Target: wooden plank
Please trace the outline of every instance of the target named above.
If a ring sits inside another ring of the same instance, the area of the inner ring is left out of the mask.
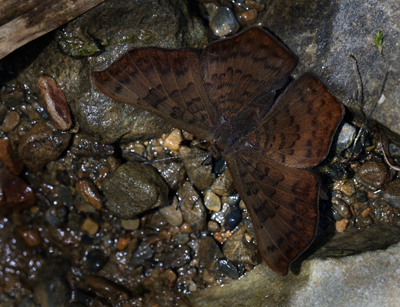
[[[4,57],[16,49],[38,37],[39,37],[51,31],[65,23],[71,20],[104,1],[105,0],[46,0],[0,0],[0,59]]]

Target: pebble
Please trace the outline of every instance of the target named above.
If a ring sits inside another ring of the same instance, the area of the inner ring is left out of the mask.
[[[233,279],[237,279],[239,278],[239,274],[238,270],[234,264],[230,261],[226,259],[221,259],[217,261],[220,269],[221,269],[222,273],[229,277]]]
[[[136,218],[125,220],[121,219],[121,227],[126,230],[134,230],[138,229],[140,225],[140,221],[138,217],[134,217]]]
[[[174,282],[175,280],[176,282],[177,276],[174,272],[173,270],[169,269],[165,270],[162,274],[161,272],[160,277],[162,279],[166,279],[166,280]]]
[[[172,204],[173,205],[165,206],[159,209],[160,212],[168,222],[171,225],[177,227],[175,226],[180,226],[183,222],[182,212],[180,208],[176,209],[176,206],[178,202],[176,197],[174,197],[174,200]]]
[[[400,157],[400,146],[397,145],[393,143],[390,143],[389,146],[389,153],[391,157]]]
[[[218,178],[217,177],[214,181],[211,187],[211,191],[218,195],[223,196],[229,196],[235,193],[237,193],[235,185],[232,177],[231,174],[227,168]]]
[[[123,250],[128,246],[131,236],[129,235],[125,235],[125,236],[118,238],[117,245],[118,250]]]
[[[245,235],[246,231],[244,227],[239,227],[230,237],[229,236],[223,246],[223,253],[226,258],[231,261],[235,263],[248,264],[256,265],[261,262],[261,258],[256,244],[247,242]]]
[[[349,222],[349,220],[345,219],[341,219],[343,220],[337,221],[335,223],[335,227],[336,231],[340,233],[344,231],[346,228]]]
[[[87,231],[90,235],[94,235],[98,232],[99,228],[99,224],[93,220],[89,217],[85,219],[81,226],[81,230],[83,231]]]
[[[45,219],[48,223],[57,228],[67,221],[68,213],[66,207],[63,205],[54,205],[52,206],[46,210],[45,215]]]
[[[339,214],[341,218],[348,219],[352,217],[351,212],[349,206],[341,199],[337,197],[332,197],[332,198],[331,202],[334,210]]]
[[[43,107],[49,115],[51,120],[57,129],[65,131],[70,129],[72,122],[71,116],[68,104],[64,95],[61,89],[57,84],[54,79],[48,76],[40,76],[37,80],[37,87],[39,98]]]
[[[356,226],[361,228],[369,226],[374,223],[373,222],[372,218],[369,216],[364,216],[366,217],[360,216],[356,219]]]
[[[240,14],[239,19],[242,22],[246,24],[250,24],[254,23],[257,19],[258,15],[258,13],[256,9],[251,9],[245,11]]]
[[[96,295],[107,299],[127,301],[130,297],[130,291],[124,287],[113,282],[105,278],[93,275],[89,275],[84,282],[82,286],[96,293]],[[106,306],[104,305],[94,304],[90,306]]]
[[[34,298],[35,302],[40,306],[46,306],[59,307],[67,305],[71,298],[71,292],[69,284],[66,278],[58,275],[52,276],[35,283],[34,292]]]
[[[236,33],[239,29],[239,24],[234,13],[230,8],[225,6],[221,6],[218,10],[216,14],[211,20],[209,24],[210,27],[213,32],[215,36],[223,37],[227,35],[227,34]]]
[[[96,273],[100,271],[107,263],[109,261],[109,257],[104,254],[104,252],[98,249],[91,249],[86,256],[86,266],[90,273]]]
[[[207,214],[206,213],[206,209],[203,204],[201,199],[195,189],[191,188],[187,194],[186,193],[190,186],[190,182],[186,181],[181,189],[178,191],[178,195],[182,198],[186,194],[185,198],[181,204],[181,208],[183,217],[183,221],[188,223],[192,228],[194,230],[201,230],[205,229],[206,223]]]
[[[383,190],[380,194],[380,195],[384,201],[385,200],[388,204],[394,208],[399,209],[400,209],[400,179],[396,179],[391,182],[388,185],[385,190]]]
[[[185,172],[185,168],[182,162],[172,161],[166,161],[162,162],[155,162],[151,165],[156,168],[158,172],[163,178],[171,189],[173,190],[177,190],[186,177]]]
[[[144,241],[140,243],[140,244],[133,254],[131,260],[131,264],[135,267],[141,265],[147,260],[151,259],[153,256],[154,252],[149,243]]]
[[[184,245],[178,248],[171,253],[167,254],[167,255],[164,261],[164,264],[166,268],[178,268],[183,266],[191,261],[191,252],[189,247]]]
[[[71,135],[68,133],[52,130],[44,123],[41,122],[36,124],[22,137],[18,146],[18,155],[29,169],[35,172],[38,171],[49,162],[55,160],[60,157],[60,156],[68,146]]]
[[[25,226],[18,228],[17,232],[23,239],[26,244],[30,247],[35,247],[41,244],[41,238],[39,233],[37,229],[35,228],[30,228],[26,226]]]
[[[181,245],[186,244],[189,240],[190,238],[188,233],[180,233],[174,238],[176,239],[174,239],[177,244]]]
[[[341,152],[350,147],[352,143],[353,143],[356,136],[357,132],[355,127],[347,123],[344,123],[338,135],[338,137],[337,141],[335,145],[336,151]]]
[[[368,184],[372,185],[375,188],[379,189],[383,187],[384,185],[388,183],[390,177],[389,174],[388,170],[384,163],[380,162],[366,162],[361,165],[361,166],[358,173],[361,179]]]
[[[183,139],[181,130],[176,128],[172,130],[172,131],[165,140],[164,142],[164,146],[169,150],[178,150]]]
[[[190,225],[191,224],[186,223],[183,223],[180,227],[180,231],[185,233],[189,233],[189,235],[192,231],[192,229]]]
[[[0,139],[0,159],[3,165],[3,166],[7,167],[9,171],[15,175],[19,175],[23,169],[25,167],[24,166],[20,160],[15,156],[14,151],[11,145],[9,138],[5,137]]]
[[[203,2],[203,4],[206,10],[209,17],[212,18],[218,13],[218,10],[220,7],[221,6],[214,2]]]
[[[213,192],[209,189],[206,189],[204,192],[203,197],[204,195],[204,204],[207,209],[213,211],[217,212],[221,210],[221,201],[219,197]]]
[[[95,185],[90,181],[86,179],[81,179],[76,182],[76,186],[75,187],[76,189],[78,194],[88,203],[97,210],[100,210],[102,207],[102,203],[100,195]]]
[[[340,191],[349,197],[355,194],[356,190],[355,191],[354,181],[350,179],[346,179],[348,180],[339,180],[335,182],[334,181],[334,185],[333,190],[337,190]]]
[[[20,113],[15,111],[11,111],[5,118],[3,123],[2,130],[2,131],[6,133],[10,132],[16,128],[19,125],[21,120]]]
[[[227,230],[233,230],[240,222],[242,218],[242,213],[238,205],[234,206],[230,206],[230,207],[225,217],[224,228]]]
[[[130,219],[138,214],[146,211],[166,204],[168,197],[168,187],[164,181],[153,167],[136,162],[127,162],[118,167],[116,171],[106,176],[102,183],[102,188],[104,195],[107,199],[106,206],[114,215],[123,219]]]
[[[207,226],[207,230],[213,233],[214,232],[219,232],[220,230],[220,228],[217,222],[213,221],[209,221]]]

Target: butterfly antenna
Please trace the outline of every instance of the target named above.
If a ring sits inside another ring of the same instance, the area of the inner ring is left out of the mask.
[[[200,174],[205,165],[205,162],[212,156],[210,152],[206,155],[208,156],[202,161],[201,166],[194,179],[191,183],[190,186],[185,193],[182,198],[179,202],[176,207],[176,210],[178,210],[189,192],[193,187],[196,180]]]
[[[197,156],[200,154],[196,153],[193,153],[195,154],[189,154],[180,156],[164,158],[159,159],[151,161],[146,161],[142,163],[145,164],[152,164],[158,162],[163,162],[167,161],[174,160],[187,157],[193,156]]]

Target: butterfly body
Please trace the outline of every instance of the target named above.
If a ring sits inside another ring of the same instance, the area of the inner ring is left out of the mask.
[[[317,230],[319,178],[309,169],[322,161],[327,154],[335,131],[343,116],[344,109],[318,80],[308,74],[293,82],[276,100],[276,92],[288,83],[289,74],[297,65],[297,58],[285,47],[264,30],[258,27],[253,27],[235,36],[212,43],[199,54],[195,49],[170,50],[159,48],[149,48],[133,49],[104,71],[92,73],[92,79],[100,90],[115,100],[144,109],[195,135],[199,138],[211,141],[213,154],[220,154],[224,156],[238,191],[245,203],[252,219],[260,252],[265,262],[278,274],[286,275],[290,264],[312,243]]]

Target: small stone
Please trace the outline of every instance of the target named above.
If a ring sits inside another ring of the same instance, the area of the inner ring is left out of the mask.
[[[189,239],[189,234],[187,233],[179,233],[175,238],[175,242],[180,245],[186,244],[189,241],[190,237]]]
[[[125,220],[121,219],[121,227],[125,229],[126,230],[134,230],[138,229],[140,225],[140,221],[138,217],[134,217],[136,218]]]
[[[181,203],[181,207],[183,218],[183,220],[191,225],[192,229],[197,230],[202,230],[205,228],[207,215],[206,214],[206,209],[204,206],[200,197],[195,190],[196,189],[191,188],[187,194],[186,193],[190,187],[190,182],[186,181],[182,188],[177,192],[182,199],[182,197],[186,194],[185,198]]]
[[[213,238],[218,242],[220,243],[224,243],[226,240],[226,239],[225,235],[221,232],[217,232],[213,234]]]
[[[189,263],[191,259],[191,255],[190,248],[187,246],[181,246],[175,250],[171,253],[167,254],[167,255],[164,261],[164,264],[166,268],[178,268],[184,266],[184,265]]]
[[[99,228],[99,224],[90,218],[89,217],[85,219],[85,220],[81,226],[81,230],[86,231],[91,235],[95,235],[98,232]]]
[[[14,151],[12,148],[9,138],[5,137],[0,139],[0,159],[4,166],[8,168],[9,171],[15,175],[19,175],[23,169],[24,166],[20,160],[15,156]]]
[[[151,259],[153,256],[154,252],[151,246],[148,242],[141,242],[140,244],[132,256],[131,262],[134,267],[138,266],[142,264],[147,260]]]
[[[232,234],[223,245],[223,252],[226,258],[231,261],[235,263],[248,264],[256,265],[261,262],[261,258],[256,244],[250,243],[246,241],[245,235],[246,231],[244,227],[239,227],[239,229]]]
[[[185,168],[182,162],[172,161],[165,162],[161,161],[162,162],[155,162],[151,165],[156,168],[158,172],[163,178],[168,185],[172,190],[177,190],[184,180],[185,180],[186,176],[185,172]]]
[[[397,145],[393,143],[390,143],[389,146],[389,153],[391,157],[400,157],[400,146]]]
[[[173,129],[173,130],[168,136],[165,140],[164,145],[168,150],[178,150],[183,139],[181,130],[177,129]]]
[[[30,247],[35,247],[41,244],[41,238],[39,233],[37,229],[35,228],[30,228],[26,226],[22,226],[24,227],[21,227],[17,230],[19,234],[24,240],[26,244]]]
[[[122,250],[121,251],[125,249],[128,245],[130,238],[130,236],[126,236],[128,235],[118,238],[117,245],[118,250]]]
[[[102,183],[103,193],[107,199],[106,206],[114,215],[123,219],[129,219],[143,212],[167,204],[168,188],[166,184],[153,167],[136,162],[127,162],[119,167],[116,171],[107,176]]]
[[[258,15],[258,13],[256,9],[249,9],[251,10],[247,10],[240,14],[239,19],[239,20],[243,22],[243,23],[250,24],[254,23],[257,19]]]
[[[235,265],[230,261],[226,259],[220,259],[218,262],[219,268],[221,269],[222,273],[229,277],[233,279],[238,279],[239,277],[239,273]]]
[[[389,174],[388,170],[384,163],[378,162],[366,162],[361,165],[361,166],[358,174],[362,180],[368,184],[372,185],[375,188],[379,189],[383,187],[384,185],[388,183],[390,177]]]
[[[347,123],[344,123],[339,133],[337,141],[335,146],[336,150],[336,151],[341,152],[350,147],[350,146],[354,141],[357,132],[355,127]]]
[[[217,14],[212,18],[209,24],[209,25],[213,32],[216,36],[222,37],[232,33],[236,33],[239,29],[239,24],[233,12],[230,8],[225,6],[221,6],[218,10]]]
[[[207,226],[207,230],[211,232],[216,232],[220,231],[220,228],[217,222],[213,221],[209,221]]]
[[[204,192],[204,204],[208,210],[214,211],[217,212],[221,210],[221,201],[219,197],[209,189],[206,189]]]
[[[369,207],[365,209],[361,212],[361,216],[364,217],[371,213],[373,211],[372,208]]]
[[[90,289],[99,296],[105,298],[115,300],[120,300],[125,301],[130,298],[130,293],[128,289],[109,280],[99,276],[89,275],[83,284],[84,287]],[[96,304],[92,306],[105,306],[103,305],[96,305]]]
[[[227,230],[233,230],[240,222],[242,218],[242,213],[238,205],[235,206],[230,206],[230,208],[227,213],[225,217],[224,228]]]
[[[102,208],[102,204],[100,195],[95,185],[90,181],[86,179],[81,179],[76,182],[76,189],[79,195],[88,203],[96,209],[99,210]]]
[[[214,2],[203,2],[205,8],[210,18],[213,18],[218,12],[218,10],[220,7],[221,6]]]
[[[22,137],[18,146],[18,154],[28,168],[34,172],[38,171],[49,162],[57,159],[64,151],[68,146],[71,135],[68,133],[51,130],[45,123],[37,123]]]
[[[192,228],[191,228],[190,224],[187,223],[183,223],[180,227],[180,231],[186,233],[190,233],[192,232]]]
[[[343,200],[337,197],[332,197],[332,198],[331,202],[334,209],[342,218],[347,219],[351,218],[352,215],[349,207]]]
[[[162,240],[169,241],[171,238],[171,233],[167,230],[165,229],[159,232],[159,236],[160,240]]]
[[[398,209],[400,209],[400,179],[396,179],[391,182],[388,185],[385,190],[380,193],[382,199],[386,201],[391,207]]]
[[[341,219],[343,220],[337,221],[335,223],[335,227],[336,231],[340,233],[344,231],[346,228],[349,222],[349,220],[345,219]]]
[[[5,118],[3,123],[2,130],[2,131],[7,133],[10,132],[16,128],[19,124],[21,119],[20,116],[19,112],[13,111],[11,111]]]
[[[174,197],[174,201],[173,201],[172,205],[166,206],[159,209],[160,212],[168,222],[170,225],[175,226],[179,226],[183,223],[183,219],[181,210],[180,208],[176,209],[178,202],[176,197]]]
[[[177,276],[171,269],[169,269],[165,270],[162,274],[161,272],[160,277],[162,279],[166,279],[166,280],[174,282],[175,280],[176,282]]]
[[[72,122],[71,116],[68,104],[64,95],[64,94],[53,78],[46,76],[40,76],[37,80],[37,88],[39,97],[42,105],[50,117],[51,120],[57,129],[65,131],[71,128]]]
[[[86,257],[86,265],[89,272],[96,273],[100,271],[107,263],[109,259],[109,257],[104,254],[104,252],[98,249],[91,249],[88,253]]]
[[[350,197],[351,196],[356,192],[355,190],[354,181],[350,179],[345,179],[347,180],[339,180],[334,183],[334,185],[333,189],[336,190],[340,191],[346,195]]]
[[[71,292],[69,284],[67,280],[64,276],[55,275],[39,281],[35,283],[34,290],[34,299],[38,306],[66,306],[71,298]]]
[[[211,191],[218,195],[223,196],[229,196],[235,193],[237,193],[235,185],[232,177],[231,174],[227,168],[219,177],[215,179],[211,187]]]

